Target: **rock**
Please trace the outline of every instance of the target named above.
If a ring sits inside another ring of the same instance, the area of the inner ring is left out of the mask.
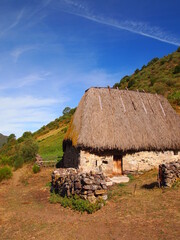
[[[88,178],[84,178],[82,181],[83,183],[87,185],[91,185],[93,182]]]
[[[92,185],[92,190],[94,191],[98,189],[98,186],[96,185]]]
[[[108,181],[107,183],[106,181],[106,186],[112,186],[113,184],[113,182],[112,181]]]
[[[96,202],[96,198],[93,194],[92,196],[88,196],[87,198],[90,203],[95,203]]]
[[[76,182],[75,183],[75,189],[81,189],[82,185],[81,185],[80,181]]]
[[[104,189],[100,190],[96,190],[95,192],[95,195],[102,195],[106,193],[106,190],[102,190]]]
[[[85,200],[87,200],[87,195],[80,195],[81,198]]]
[[[102,199],[106,201],[108,199],[108,195],[106,194],[104,195],[102,195]]]
[[[107,190],[107,187],[104,183],[102,186],[103,189]]]
[[[92,186],[90,185],[84,185],[83,188],[84,190],[88,190],[92,189]]]
[[[112,182],[113,183],[117,183],[117,184],[121,183],[125,183],[129,182],[129,178],[127,176],[123,175],[124,176],[115,176],[111,178],[110,178]]]

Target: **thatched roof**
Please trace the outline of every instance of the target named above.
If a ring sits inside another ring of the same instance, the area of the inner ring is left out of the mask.
[[[154,94],[123,90],[104,88],[91,88],[86,91],[78,106],[64,140],[64,147],[69,139],[75,147],[94,150],[98,151],[115,150],[126,152],[127,151],[159,150],[180,150],[180,118],[173,109],[167,100],[162,96]]]

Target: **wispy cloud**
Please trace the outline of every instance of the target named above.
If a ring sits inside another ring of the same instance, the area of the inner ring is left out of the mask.
[[[52,74],[49,72],[43,72],[39,73],[32,73],[23,77],[10,81],[7,82],[9,83],[3,84],[5,85],[1,84],[0,89],[0,90],[11,89],[16,89],[21,88],[23,87],[32,85],[40,81],[44,81],[47,80],[47,76],[48,77]]]
[[[10,53],[12,57],[13,57],[15,62],[17,62],[20,56],[26,52],[33,50],[37,48],[37,46],[22,46],[20,47],[19,47],[15,49]]]
[[[44,0],[42,1],[41,1],[37,8],[29,14],[28,19],[30,19],[35,15],[37,14],[49,5],[52,1],[53,0]],[[47,15],[42,15],[44,16],[40,16],[40,18],[43,18]]]
[[[22,18],[24,13],[24,9],[22,9],[17,15],[13,22],[0,32],[0,36],[4,35],[4,34],[17,26]]]
[[[172,36],[172,34],[162,30],[161,28],[154,26],[150,26],[149,24],[142,22],[131,21],[127,20],[119,21],[115,19],[109,18],[105,16],[101,16],[97,14],[94,14],[90,9],[85,6],[80,2],[75,1],[71,0],[62,0],[61,3],[61,9],[65,12],[78,16],[82,17],[91,21],[93,21],[97,23],[109,26],[119,29],[124,30],[140,35],[164,42],[177,46],[179,46],[180,44],[180,39],[175,38],[177,37]]]
[[[0,132],[8,135],[13,132],[19,137],[25,131],[30,130],[34,131],[34,130],[39,128],[43,125],[48,123],[50,121],[54,120],[56,117],[54,113],[54,106],[61,106],[62,103],[68,99],[62,97],[58,99],[48,98],[40,98],[29,96],[22,96],[20,97],[0,97],[0,110],[1,114],[0,123]]]

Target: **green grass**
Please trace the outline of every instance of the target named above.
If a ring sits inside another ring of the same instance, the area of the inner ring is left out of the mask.
[[[39,172],[40,172],[40,167],[36,164],[34,164],[32,168],[34,174],[35,172],[35,174]]]
[[[97,200],[96,203],[91,203],[87,200],[84,200],[77,196],[76,195],[69,198],[65,197],[62,197],[57,194],[53,193],[52,193],[49,200],[50,200],[50,203],[60,203],[63,207],[67,208],[68,207],[74,210],[78,211],[82,213],[82,212],[86,212],[90,214],[91,214],[96,211],[100,209],[104,204],[105,206],[105,201],[100,199]]]
[[[47,138],[38,142],[39,148],[39,153],[42,157],[45,160],[49,160],[47,161],[54,160],[59,160],[57,159],[63,156],[62,141],[63,143],[64,133],[62,132],[58,132],[58,133]]]

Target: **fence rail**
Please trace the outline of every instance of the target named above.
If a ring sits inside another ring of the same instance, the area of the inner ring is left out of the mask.
[[[43,167],[54,167],[55,169],[57,162],[58,161],[53,160],[55,161],[46,161],[42,160],[44,161],[38,162],[38,166],[39,165]]]

